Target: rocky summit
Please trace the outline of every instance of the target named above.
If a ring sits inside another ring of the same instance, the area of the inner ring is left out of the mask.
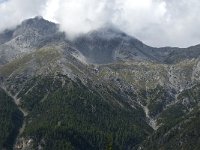
[[[135,38],[126,34],[114,27],[103,27],[85,34],[81,34],[72,40],[67,37],[65,33],[59,30],[59,25],[45,20],[41,17],[36,17],[24,21],[14,29],[10,30],[6,30],[0,34],[0,149],[31,150],[72,150],[144,150],[196,150],[200,149],[200,117],[200,45],[193,46],[188,48],[165,47],[161,48],[155,48],[147,45]]]

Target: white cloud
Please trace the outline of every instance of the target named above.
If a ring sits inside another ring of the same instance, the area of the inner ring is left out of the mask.
[[[41,0],[34,0],[30,1],[26,0],[9,0],[0,4],[0,31],[8,27],[13,27],[18,24],[24,19],[38,15],[40,15],[49,20],[60,23],[61,27],[69,36],[73,37],[81,33],[85,33],[108,24],[114,25],[129,34],[152,46],[177,46],[184,47],[200,43],[200,32],[199,28],[200,24],[200,19],[199,15],[200,11],[200,0]]]
[[[36,0],[31,1],[25,0],[8,0],[0,4],[0,22],[1,20],[0,27],[0,31],[1,31],[7,28],[11,28],[15,26],[25,19],[30,17],[34,17],[35,15],[39,15],[44,6],[44,4],[42,4],[46,1]]]
[[[100,27],[109,22],[115,12],[112,7],[116,5],[115,4],[113,0],[108,0],[110,1],[104,0],[72,0],[62,1],[58,0],[54,1],[53,0],[49,0],[48,4],[46,4],[50,7],[47,7],[43,14],[44,17],[50,20],[56,20],[56,22],[59,22],[61,26],[61,30],[62,30],[66,31],[68,35],[73,37],[74,36],[78,35],[80,33],[85,33],[91,30],[96,29]],[[54,8],[49,10],[49,8]]]

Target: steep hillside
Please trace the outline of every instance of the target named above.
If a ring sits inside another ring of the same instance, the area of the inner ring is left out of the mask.
[[[199,117],[200,113],[199,102],[199,85],[196,86],[188,90],[183,91],[178,97],[179,101],[177,104],[168,109],[162,113],[159,122],[162,122],[163,125],[152,135],[144,142],[143,146],[140,147],[140,149],[152,150],[157,149],[173,149],[173,148],[185,150],[192,149],[198,150],[200,148],[200,144],[199,140],[200,133],[199,126],[200,122]]]
[[[126,150],[135,149],[173,149],[175,146],[178,149],[199,149],[198,130],[199,102],[200,62],[199,58],[200,52],[198,45],[193,47],[183,49],[177,48],[154,48],[148,46],[136,39],[114,28],[103,28],[81,35],[72,41],[67,38],[64,33],[58,30],[58,25],[47,21],[39,17],[26,20],[15,29],[6,31],[0,34],[0,80],[1,92],[0,103],[7,106],[2,109],[0,125],[2,124],[0,132],[5,132],[0,138],[0,147],[19,149],[115,149]]]
[[[0,107],[1,105],[0,114],[0,135],[0,149],[6,148],[7,149],[12,149],[12,148],[14,144],[23,120],[23,116],[19,110],[18,110],[13,101],[12,98],[7,95],[3,89],[0,89]]]

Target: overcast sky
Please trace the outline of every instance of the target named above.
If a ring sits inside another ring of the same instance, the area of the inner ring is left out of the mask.
[[[186,47],[198,44],[200,44],[200,0],[0,0],[0,32],[7,28],[13,28],[23,20],[32,17],[39,15],[51,21],[58,22],[61,26],[61,30],[65,31],[69,36],[74,37],[81,33],[85,33],[89,31],[97,29],[106,25],[113,25],[130,35],[135,37],[147,44],[151,46],[163,47],[164,46],[171,46]]]

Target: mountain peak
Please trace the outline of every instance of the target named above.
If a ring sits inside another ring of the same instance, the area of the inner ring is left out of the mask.
[[[24,20],[20,26],[31,27],[37,28],[41,28],[42,29],[46,27],[47,29],[49,26],[53,27],[51,26],[56,26],[56,24],[47,20],[46,21],[43,17],[39,16],[36,16],[36,17],[25,20]]]
[[[22,22],[22,24],[28,24],[36,22],[48,22],[50,21],[46,20],[41,16],[35,16],[35,17],[27,19]]]
[[[19,35],[30,33],[34,33],[33,32],[39,35],[43,35],[46,36],[54,33],[58,31],[58,25],[42,18],[43,17],[37,16],[36,17],[25,20],[21,23],[22,24],[16,27],[16,28],[13,36],[15,37]]]
[[[123,38],[123,39],[128,37],[130,38],[130,36],[129,36],[125,33],[123,32],[119,29],[115,27],[111,26],[106,26],[101,28],[100,28],[96,30],[90,31],[88,34],[89,37],[90,35],[93,39],[93,37],[105,39],[109,40],[115,38]],[[132,38],[134,38],[133,36]]]

